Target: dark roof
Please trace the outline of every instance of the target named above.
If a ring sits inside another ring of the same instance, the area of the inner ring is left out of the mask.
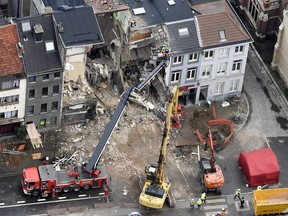
[[[126,5],[128,5],[129,6],[131,10],[138,8],[142,8],[142,6],[145,10],[145,14],[135,15],[133,16],[137,19],[141,19],[143,21],[142,26],[149,26],[166,23],[188,19],[195,17],[191,9],[186,0],[174,0],[175,4],[174,5],[170,5],[168,4],[168,0],[144,0],[140,1],[134,0],[126,0]],[[135,24],[138,25],[138,23]]]
[[[86,4],[84,0],[42,0],[45,6],[46,6],[50,5],[48,6],[52,7],[53,11],[61,10],[61,6],[65,6],[65,5],[72,8],[75,7],[82,6]]]
[[[84,6],[75,9],[64,11],[60,11],[54,12],[54,16],[57,24],[62,23],[64,31],[60,33],[63,42],[65,47],[77,46],[80,45],[99,44],[103,44],[104,42],[103,38],[98,22],[91,6]]]
[[[250,37],[242,26],[237,20],[232,18],[227,12],[220,12],[220,13],[201,15],[197,16],[198,20],[201,39],[203,47],[221,46],[238,43],[245,42],[252,42]],[[219,33],[222,29],[225,33],[226,40],[221,41]]]
[[[167,25],[167,27],[169,35],[170,42],[170,46],[172,53],[179,52],[194,52],[201,51],[201,48],[198,39],[198,37],[194,20],[188,20],[190,21],[180,22],[176,23]],[[180,36],[179,33],[179,29],[185,29],[183,28],[188,28],[189,35]]]
[[[15,74],[24,73],[24,66],[23,59],[18,56],[17,49],[17,43],[19,42],[19,38],[17,28],[18,27],[14,24],[10,24],[12,25],[8,25],[1,27],[0,28],[0,48],[1,46],[0,53],[0,76],[5,76]]]
[[[51,14],[47,15],[42,15],[30,17],[21,18],[17,20],[18,28],[19,33],[21,42],[24,47],[24,58],[25,70],[27,74],[34,74],[46,72],[56,70],[62,69],[62,64],[60,58],[54,27],[53,19]],[[34,32],[33,28],[36,24],[40,24],[44,30],[43,37],[43,42],[35,42]],[[26,21],[30,21],[31,30],[23,32],[21,23]],[[55,49],[52,51],[46,51],[46,47],[45,42],[53,40]],[[24,40],[25,36],[28,40]]]

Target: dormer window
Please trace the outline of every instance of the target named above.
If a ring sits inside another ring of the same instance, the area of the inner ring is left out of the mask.
[[[44,31],[41,24],[35,24],[37,25],[33,26],[35,41],[38,42],[44,41],[43,40],[43,35]]]
[[[49,51],[54,51],[55,50],[54,43],[53,41],[46,41],[45,44],[46,49],[47,53]]]

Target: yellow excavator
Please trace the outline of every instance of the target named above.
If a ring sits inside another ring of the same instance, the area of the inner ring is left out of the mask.
[[[171,194],[170,186],[171,188],[171,183],[165,180],[164,179],[164,165],[166,161],[166,152],[170,129],[171,127],[171,122],[179,121],[177,113],[178,102],[179,90],[175,85],[170,96],[166,115],[165,126],[163,133],[162,143],[161,145],[159,157],[157,164],[148,165],[145,169],[146,179],[144,184],[143,189],[139,198],[139,203],[144,206],[151,208],[158,209],[162,208],[165,202],[166,198],[168,198],[169,204],[172,208],[175,204],[175,200]]]

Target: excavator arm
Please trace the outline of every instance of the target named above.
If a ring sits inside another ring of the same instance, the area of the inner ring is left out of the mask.
[[[210,162],[212,170],[216,170],[216,161],[214,153],[214,146],[212,136],[211,130],[209,129],[207,140],[208,146],[209,144],[210,154]]]

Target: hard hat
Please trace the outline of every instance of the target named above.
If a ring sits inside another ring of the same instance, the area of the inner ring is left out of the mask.
[[[223,208],[222,207],[222,211],[225,211],[227,209]]]
[[[194,199],[191,200],[194,201]]]

